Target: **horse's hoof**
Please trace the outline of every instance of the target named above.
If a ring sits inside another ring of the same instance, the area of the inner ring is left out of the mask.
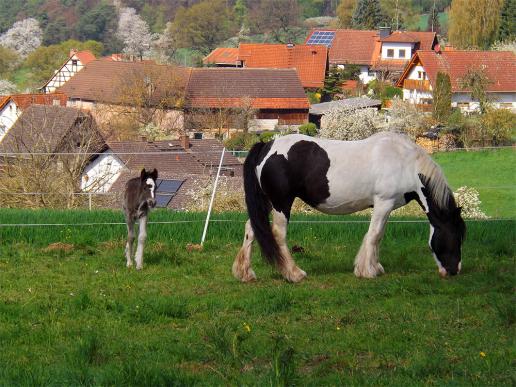
[[[143,268],[143,266],[141,265],[137,265],[136,268],[136,270],[142,270]]]
[[[131,268],[133,265],[133,263],[129,261],[126,263],[126,267],[129,268]]]
[[[293,283],[297,283],[301,281],[307,276],[306,272],[298,268],[296,268],[286,275],[285,276],[286,280]]]
[[[379,271],[372,267],[365,269],[366,268],[361,268],[355,267],[354,272],[355,276],[359,278],[367,278],[371,279],[376,277],[379,273]]]

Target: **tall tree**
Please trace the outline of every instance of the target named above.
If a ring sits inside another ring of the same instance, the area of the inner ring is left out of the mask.
[[[497,40],[504,41],[513,40],[516,36],[516,0],[505,0],[500,16],[500,23],[497,36]]]
[[[478,101],[479,103],[480,112],[483,114],[486,112],[489,106],[490,99],[487,93],[487,89],[492,82],[482,68],[470,68],[466,73],[459,81],[459,85],[463,90],[470,91],[472,99]]]
[[[385,17],[382,11],[379,0],[358,0],[358,2],[352,17],[352,24],[354,28],[363,29],[376,29],[385,21]]]
[[[344,28],[350,28],[352,25],[352,17],[357,4],[357,0],[341,0],[338,7],[336,12],[339,23],[339,27]]]
[[[152,36],[150,32],[148,24],[137,14],[135,8],[122,8],[120,11],[117,33],[117,37],[123,42],[124,47],[123,52],[128,55],[142,59],[145,56],[149,55],[152,41]]]
[[[297,40],[300,31],[298,27],[300,26],[300,9],[297,0],[262,0],[260,3],[256,2],[252,8],[249,17],[253,32],[258,33],[265,33],[271,36],[274,41],[282,43],[293,42]]]
[[[442,33],[441,32],[441,27],[439,19],[439,15],[438,11],[436,7],[433,7],[429,16],[427,26],[427,31],[435,32],[438,34]]]
[[[413,5],[413,0],[380,0],[381,7],[382,11],[385,15],[386,22],[390,25],[393,30],[397,30],[406,29],[407,26],[415,23],[418,19],[420,15],[416,10]]]
[[[15,51],[23,58],[39,47],[41,45],[42,35],[42,31],[37,20],[32,18],[28,18],[17,22],[5,33],[0,36],[0,45],[11,49]]]
[[[198,50],[205,54],[209,53],[213,49],[220,43],[230,37],[237,32],[239,27],[235,21],[235,17],[232,9],[226,6],[225,0],[216,0],[214,1],[206,0],[189,8],[182,7],[178,9],[174,19],[167,30],[167,33],[171,36],[176,43],[178,48],[193,48]]]
[[[487,49],[495,40],[500,22],[500,14],[503,4],[503,0],[453,0],[449,16],[450,20],[449,25],[449,39],[451,44],[459,49],[472,48]]]

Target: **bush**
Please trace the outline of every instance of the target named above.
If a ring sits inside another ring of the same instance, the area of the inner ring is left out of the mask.
[[[264,131],[266,132],[262,132],[259,137],[259,140],[263,142],[268,142],[274,139],[274,137],[279,133],[272,131]]]
[[[299,127],[299,133],[310,136],[315,136],[317,133],[317,129],[315,124],[313,123],[308,123],[300,126]]]
[[[392,106],[390,112],[390,118],[388,126],[388,130],[404,132],[405,133],[414,140],[420,135],[427,130],[431,124],[423,113],[419,111],[415,105],[397,98],[392,100]]]
[[[358,140],[366,138],[381,130],[382,126],[384,125],[383,120],[376,109],[345,109],[339,108],[330,111],[323,116],[321,120],[321,128],[319,132],[320,137],[331,138],[341,140]]]
[[[231,150],[236,150],[240,151],[245,150],[249,150],[255,143],[260,141],[260,138],[256,134],[248,133],[239,133],[234,136],[228,139],[224,143],[226,149]]]
[[[482,116],[481,123],[489,140],[492,145],[503,145],[510,144],[514,133],[516,129],[516,115],[510,111],[505,109],[495,109],[489,111]]]

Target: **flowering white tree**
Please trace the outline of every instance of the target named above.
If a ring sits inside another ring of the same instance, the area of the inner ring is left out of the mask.
[[[335,108],[326,113],[321,120],[321,128],[319,132],[320,137],[342,140],[358,140],[366,138],[379,131],[383,130],[386,121],[381,117],[376,109],[357,109]]]
[[[11,49],[15,51],[23,58],[40,46],[42,38],[42,31],[37,20],[33,18],[28,18],[14,23],[10,29],[0,36],[0,45]]]
[[[9,81],[4,79],[0,79],[0,95],[7,95],[15,93],[17,91],[17,87],[13,83]]]
[[[125,7],[120,9],[119,19],[117,31],[117,37],[123,42],[124,46],[123,52],[128,55],[141,58],[149,55],[153,38],[148,25],[136,12],[134,8]]]

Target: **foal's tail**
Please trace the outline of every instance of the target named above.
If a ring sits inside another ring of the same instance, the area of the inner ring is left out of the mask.
[[[280,264],[283,259],[278,245],[273,235],[269,221],[269,214],[271,210],[271,205],[270,201],[260,186],[256,172],[256,168],[260,163],[263,158],[265,152],[264,148],[266,144],[261,141],[252,147],[245,161],[243,170],[244,178],[245,199],[248,213],[252,228],[256,239],[261,249],[263,255],[270,264]]]

